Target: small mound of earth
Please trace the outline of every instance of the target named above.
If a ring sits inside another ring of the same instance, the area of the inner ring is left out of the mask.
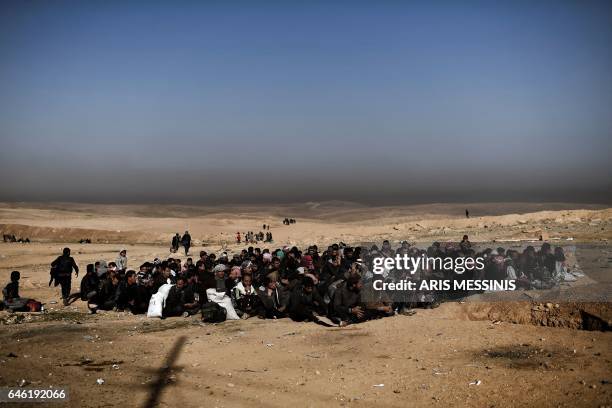
[[[492,303],[476,302],[472,303],[468,302],[454,306],[449,306],[453,311],[454,317],[467,320],[489,320],[495,322],[505,322],[517,324],[529,324],[539,326],[556,327],[583,330],[609,331],[612,327],[612,315],[609,302],[587,303],[575,302],[557,303],[517,302],[504,302]]]

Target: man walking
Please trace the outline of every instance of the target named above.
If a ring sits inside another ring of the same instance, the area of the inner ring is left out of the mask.
[[[188,256],[189,249],[191,245],[191,237],[188,231],[185,231],[185,232],[182,238],[181,239],[181,243],[184,247],[185,251],[185,255]]]
[[[51,263],[52,273],[52,278],[55,279],[55,283],[61,285],[61,292],[64,306],[67,306],[71,290],[71,277],[73,268],[78,278],[79,268],[74,260],[70,255],[70,248],[63,248],[63,254]]]
[[[171,252],[176,253],[178,250],[180,243],[180,236],[178,232],[173,237],[171,243]]]

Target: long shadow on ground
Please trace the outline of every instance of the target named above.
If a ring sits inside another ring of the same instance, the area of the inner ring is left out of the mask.
[[[175,363],[178,358],[187,339],[187,336],[179,336],[167,356],[166,362],[158,371],[158,378],[151,386],[151,392],[143,408],[152,408],[156,406],[159,401],[163,390],[169,382],[169,377]]]

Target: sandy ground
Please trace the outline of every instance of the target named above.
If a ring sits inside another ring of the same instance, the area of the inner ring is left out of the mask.
[[[60,288],[48,288],[48,264],[68,244],[81,268],[98,259],[114,260],[119,249],[126,246],[131,267],[156,257],[167,257],[170,234],[188,229],[197,241],[192,252],[238,248],[232,243],[235,231],[259,231],[262,223],[271,224],[275,240],[272,249],[285,244],[330,244],[339,240],[350,243],[408,239],[417,242],[458,239],[466,232],[473,241],[537,239],[543,233],[553,242],[597,245],[591,249],[599,254],[592,280],[609,283],[612,209],[561,204],[442,205],[374,208],[342,203],[306,204],[273,208],[234,206],[221,209],[201,207],[103,206],[69,204],[41,205],[0,204],[0,230],[34,240],[32,244],[0,244],[0,276],[4,282],[12,269],[22,271],[22,295],[42,300],[48,308],[47,314],[0,315],[0,386],[16,386],[23,378],[29,387],[68,386],[71,406],[184,406],[188,407],[281,406],[527,406],[612,406],[612,333],[564,328],[542,326],[541,313],[555,314],[560,322],[580,318],[580,310],[593,309],[601,316],[609,316],[609,304],[585,305],[561,304],[558,309],[542,312],[534,302],[492,304],[444,304],[435,310],[419,310],[415,316],[398,316],[340,329],[324,328],[313,324],[253,319],[205,326],[195,318],[175,318],[162,321],[113,312],[90,316],[80,301],[65,308],[57,303]],[[298,219],[296,225],[282,226],[284,216]],[[93,238],[93,245],[76,244],[79,238]],[[466,220],[462,211],[468,207],[473,217]],[[95,384],[98,377],[105,380],[104,385]]]

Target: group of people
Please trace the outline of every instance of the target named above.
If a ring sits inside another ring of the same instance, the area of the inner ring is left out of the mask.
[[[242,235],[239,231],[236,234],[236,243],[238,244],[242,243],[244,238],[244,243],[248,243],[255,244],[261,242],[269,243],[273,242],[272,233],[268,231],[264,233],[261,231],[257,233],[253,233],[252,231],[248,231]],[[266,226],[264,223],[264,230]]]
[[[286,218],[283,220],[283,224],[286,225],[295,224],[296,222],[296,220],[292,218]]]
[[[515,280],[519,288],[526,289],[548,289],[563,281],[573,281],[582,276],[581,272],[570,272],[563,248],[558,246],[553,249],[550,244],[546,242],[542,243],[541,247],[537,252],[534,246],[528,245],[521,251],[499,247],[495,249],[487,248],[477,253],[473,250],[467,235],[464,235],[462,240],[457,247],[451,244],[446,246],[445,252],[452,256],[475,257],[482,257],[487,260],[483,269],[479,271],[470,271],[475,278],[499,280]],[[440,245],[436,243],[436,250],[441,251]]]
[[[29,243],[31,242],[29,238],[18,238],[13,234],[3,234],[3,242],[10,243],[17,243],[15,242],[22,243]]]
[[[171,247],[170,249],[172,253],[178,252],[180,246],[184,246],[185,255],[187,256],[189,252],[191,245],[191,240],[192,242],[191,236],[187,230],[183,235],[184,236],[180,236],[178,232],[173,236],[171,243]]]
[[[525,247],[522,251],[500,247],[494,248],[482,248],[478,250],[473,247],[466,234],[460,242],[434,243],[424,250],[403,241],[398,249],[393,249],[388,241],[384,241],[380,250],[376,245],[372,246],[364,257],[369,264],[374,257],[395,258],[399,255],[413,258],[453,260],[452,265],[465,265],[459,274],[452,268],[444,268],[442,263],[431,262],[426,268],[418,267],[416,271],[410,271],[398,269],[383,272],[383,279],[392,282],[399,282],[403,280],[418,282],[425,281],[462,281],[460,280],[514,281],[516,290],[549,289],[561,283],[574,281],[585,275],[578,271],[571,271],[567,264],[563,247],[553,247],[545,241],[539,250],[530,245]],[[441,301],[465,297],[472,293],[461,290],[446,290],[442,291],[430,290],[414,290],[402,299],[412,306],[419,305],[430,307],[436,307]],[[482,268],[478,267],[477,262],[465,262],[469,258],[473,260],[483,259]]]
[[[456,295],[450,292],[414,291],[410,297],[399,301],[372,290],[374,280],[398,281],[404,278],[415,280],[446,278],[450,271],[428,267],[409,274],[396,270],[381,275],[372,273],[373,259],[379,257],[392,258],[398,255],[438,257],[482,257],[485,261],[483,270],[469,269],[453,279],[514,279],[520,288],[546,288],[562,280],[572,280],[572,275],[567,271],[563,249],[558,247],[553,250],[547,242],[537,251],[530,245],[521,252],[504,248],[476,250],[465,235],[460,243],[434,243],[426,249],[419,249],[405,241],[395,250],[387,240],[380,247],[350,247],[342,243],[331,245],[321,252],[315,244],[303,250],[296,247],[286,247],[273,250],[250,247],[230,256],[226,251],[218,255],[201,250],[197,261],[190,257],[183,262],[177,258],[157,259],[141,264],[136,270],[128,267],[127,251],[123,248],[114,262],[101,261],[87,265],[78,294],[71,294],[71,275],[80,271],[68,248],[52,263],[50,284],[60,285],[64,304],[68,304],[77,297],[85,301],[93,314],[98,310],[128,310],[135,314],[152,313],[152,306],[160,307],[158,317],[187,316],[200,313],[209,321],[256,317],[273,319],[287,317],[297,321],[313,321],[323,324],[344,325],[401,313],[411,313],[414,307],[435,307],[439,302]],[[18,284],[13,283],[13,273],[5,292],[5,303],[9,304],[18,298]]]

